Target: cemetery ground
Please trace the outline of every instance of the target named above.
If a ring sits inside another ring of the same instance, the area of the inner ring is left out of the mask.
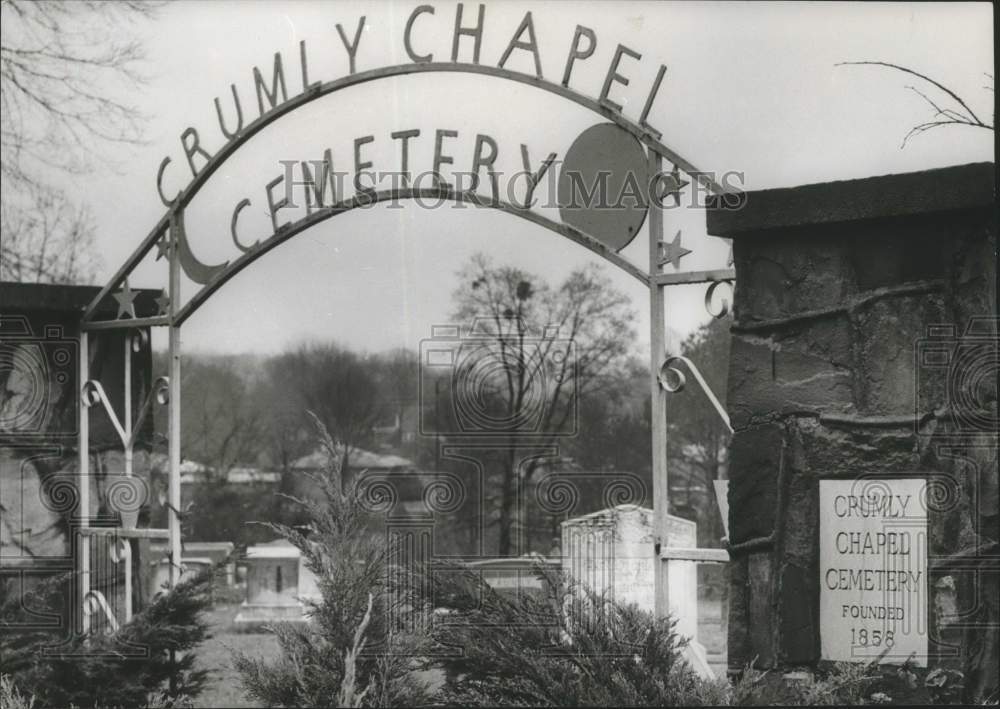
[[[211,637],[198,648],[199,664],[212,672],[212,679],[194,703],[198,707],[260,707],[264,705],[247,697],[241,685],[238,673],[233,667],[232,654],[234,650],[262,656],[273,661],[280,656],[280,648],[274,636],[266,631],[252,632],[237,631],[233,626],[233,620],[239,608],[238,604],[222,603],[216,605],[208,615],[211,626]]]
[[[274,662],[280,658],[281,648],[275,636],[263,627],[239,627],[233,622],[241,607],[235,594],[230,593],[228,597],[219,599],[210,611],[206,613],[211,635],[197,650],[198,666],[210,670],[211,678],[205,688],[193,701],[193,706],[198,708],[229,707],[236,709],[263,707],[267,705],[248,696],[242,685],[238,671],[233,667],[233,653],[239,652],[258,657],[268,662]],[[432,671],[425,677],[432,686],[441,686],[440,674]]]
[[[232,660],[233,652],[237,651],[260,657],[268,661],[276,661],[280,656],[280,646],[273,634],[261,627],[249,630],[236,627],[233,621],[241,606],[232,598],[227,598],[216,603],[207,616],[211,629],[211,637],[197,649],[198,665],[211,671],[211,680],[203,691],[193,702],[194,707],[232,707],[237,709],[262,707],[266,705],[246,695]],[[724,647],[723,627],[721,622],[722,604],[716,599],[700,599],[699,604],[700,609],[698,627],[699,638],[710,648]],[[429,681],[434,682],[437,678],[431,677]]]

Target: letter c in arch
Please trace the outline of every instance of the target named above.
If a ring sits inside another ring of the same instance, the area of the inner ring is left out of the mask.
[[[260,244],[259,240],[250,246],[244,246],[239,240],[236,227],[239,216],[242,210],[251,204],[250,198],[245,198],[238,203],[233,212],[231,220],[231,233],[234,245],[242,252],[246,253],[250,252]]]
[[[162,190],[162,183],[163,175],[167,166],[173,161],[169,156],[164,158],[159,167],[157,174],[156,186],[160,198],[163,204],[168,207],[172,207],[178,196],[175,196],[172,200],[168,200],[165,196]]]

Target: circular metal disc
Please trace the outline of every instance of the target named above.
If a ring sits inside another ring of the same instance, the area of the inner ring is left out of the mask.
[[[558,196],[562,221],[599,240],[617,253],[634,239],[645,219],[648,205],[649,169],[643,146],[635,137],[614,123],[606,123],[592,126],[579,135],[571,146],[561,167],[558,184]]]

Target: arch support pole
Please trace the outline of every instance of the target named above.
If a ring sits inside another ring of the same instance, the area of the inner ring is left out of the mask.
[[[85,387],[89,377],[89,333],[85,330],[81,330],[79,340],[78,365],[78,497],[77,523],[81,531],[89,526],[90,496],[89,447],[89,412],[85,399]],[[84,608],[90,589],[90,538],[79,530],[76,535],[78,573],[78,596],[74,607],[80,614],[80,623],[77,631],[85,635],[89,630],[87,618]]]
[[[175,317],[181,297],[180,292],[180,265],[178,249],[179,232],[183,227],[183,212],[174,212],[171,216],[169,231],[170,246],[169,257],[169,312],[170,318],[168,350],[169,368],[168,437],[168,523],[169,545],[169,581],[172,589],[180,579],[181,565],[181,521],[180,517],[181,497],[180,465],[181,459],[181,349],[180,328],[175,322]]]
[[[665,311],[665,285],[657,281],[657,276],[661,273],[660,258],[660,244],[663,239],[664,227],[662,206],[651,198],[648,217],[649,233],[650,356],[651,434],[652,453],[651,464],[653,495],[655,552],[654,557],[654,570],[655,612],[657,617],[665,617],[669,611],[668,562],[660,560],[660,551],[669,547],[668,532],[668,517],[669,513],[667,455],[666,393],[660,385],[658,375],[666,354]],[[649,174],[659,174],[663,167],[663,157],[652,150],[648,150]]]

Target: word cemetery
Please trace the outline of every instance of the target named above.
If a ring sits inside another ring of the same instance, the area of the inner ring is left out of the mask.
[[[820,604],[823,657],[830,660],[851,661],[877,657],[883,650],[891,650],[896,657],[903,652],[918,664],[925,664],[927,651],[927,551],[926,482],[918,479],[862,479],[857,481],[821,480],[820,485],[820,558],[822,583]]]

